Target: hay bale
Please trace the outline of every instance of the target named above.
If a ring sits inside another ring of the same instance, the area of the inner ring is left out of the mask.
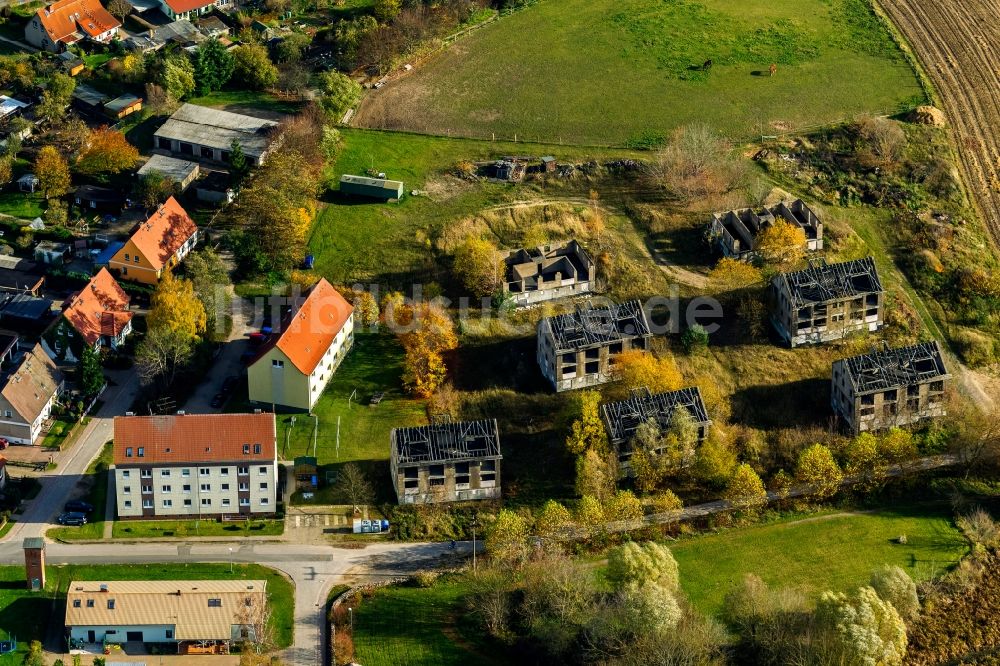
[[[933,106],[924,105],[916,108],[911,114],[910,120],[914,123],[936,127],[946,127],[946,118],[943,111]]]

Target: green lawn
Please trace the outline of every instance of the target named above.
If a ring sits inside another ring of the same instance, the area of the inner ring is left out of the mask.
[[[439,259],[431,247],[431,241],[444,226],[492,204],[500,204],[523,198],[528,186],[490,183],[471,184],[439,177],[462,160],[484,160],[510,154],[555,155],[558,159],[584,161],[601,157],[630,156],[635,154],[625,151],[598,151],[562,146],[449,139],[402,133],[344,129],[342,150],[329,171],[334,191],[341,174],[361,174],[372,168],[404,182],[406,194],[400,203],[393,203],[345,199],[332,192],[312,231],[308,249],[316,256],[316,271],[335,283],[376,282],[398,289],[444,279]],[[429,190],[428,196],[413,197],[408,193],[415,189]]]
[[[734,529],[715,534],[690,538],[669,545],[680,567],[681,586],[695,607],[706,613],[716,613],[720,608],[725,594],[747,574],[754,573],[771,585],[797,587],[814,596],[827,589],[847,590],[866,583],[872,570],[884,564],[898,565],[917,580],[925,580],[938,575],[956,563],[966,552],[967,544],[953,524],[947,508],[922,506],[868,514],[832,514],[741,529]],[[905,546],[893,541],[901,535],[908,537]]]
[[[30,194],[17,191],[0,192],[0,214],[21,218],[29,221],[44,214],[44,197],[38,193]]]
[[[96,69],[104,65],[108,60],[112,59],[112,55],[108,53],[95,53],[97,54],[86,55],[82,58],[87,68],[92,69],[90,70]]]
[[[367,333],[355,332],[354,346],[336,372],[313,410],[319,419],[317,454],[320,464],[387,460],[389,453],[389,434],[392,427],[426,422],[422,403],[405,397],[401,387],[402,350],[395,338],[387,333]],[[283,458],[290,459],[312,452],[314,420],[306,415],[298,415],[294,426],[289,425],[287,416],[280,419],[278,436]],[[369,406],[368,401],[374,392],[386,392],[378,406]],[[339,457],[337,449],[337,422],[340,416],[340,436]],[[289,443],[285,449],[286,435]]]
[[[924,98],[917,79],[883,25],[875,17],[866,0],[542,0],[470,35],[405,77],[371,94],[360,107],[358,125],[483,138],[496,137],[601,145],[643,141],[689,122],[705,122],[733,136],[747,137],[843,119],[864,112],[894,112],[919,103]],[[774,77],[767,75],[771,62],[779,66]],[[707,59],[714,62],[709,72],[700,70]]]
[[[71,436],[73,435],[74,428],[77,424],[73,422],[56,419],[41,445],[45,448],[56,448],[61,449],[72,440]]]
[[[178,538],[200,536],[223,536],[228,537],[251,536],[274,536],[283,534],[284,521],[280,520],[254,520],[247,523],[219,522],[214,519],[205,519],[200,521],[190,520],[180,521],[166,520],[144,521],[117,521],[113,527],[112,538],[131,538],[138,539],[161,538]]]
[[[112,461],[113,453],[113,448],[110,442],[104,446],[99,456],[92,461],[88,467],[86,474],[92,478],[91,490],[83,499],[94,506],[94,511],[86,525],[58,527],[47,531],[46,536],[51,539],[66,541],[102,539],[106,516],[105,512],[108,486],[108,468]]]
[[[497,664],[509,662],[494,660],[487,651],[477,649],[475,642],[476,630],[464,608],[461,597],[467,590],[465,584],[445,577],[430,588],[419,588],[398,586],[378,589],[372,598],[365,599],[354,613],[354,629],[355,661],[366,666],[404,666],[457,664]]]
[[[193,98],[186,101],[194,104],[231,110],[248,109],[253,109],[283,114],[294,114],[301,109],[302,103],[297,101],[284,99],[268,92],[243,90],[231,91],[217,91],[205,96]]]
[[[65,613],[65,593],[71,580],[138,580],[263,579],[267,581],[276,641],[280,648],[291,644],[292,636],[294,600],[294,586],[283,575],[272,569],[254,564],[235,564],[231,575],[229,563],[210,564],[78,565],[49,566],[47,570],[47,583],[44,593],[31,593],[25,589],[23,566],[0,566],[0,636],[12,635],[18,639],[18,652],[10,655],[0,656],[0,665],[21,664],[31,639],[43,639],[47,627],[53,623],[61,624]]]

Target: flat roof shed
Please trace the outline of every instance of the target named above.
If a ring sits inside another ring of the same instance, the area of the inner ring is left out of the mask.
[[[155,154],[138,170],[137,175],[142,177],[154,172],[161,174],[166,178],[180,185],[182,192],[198,177],[200,170],[198,163],[190,161],[157,154]]]
[[[404,185],[402,181],[390,180],[345,174],[340,177],[340,192],[347,194],[387,200],[402,198]]]
[[[246,115],[185,103],[155,132],[158,146],[160,138],[213,148],[222,151],[230,151],[234,140],[239,143],[245,155],[252,157],[257,161],[266,153],[269,145],[271,130],[277,126],[276,122]]]

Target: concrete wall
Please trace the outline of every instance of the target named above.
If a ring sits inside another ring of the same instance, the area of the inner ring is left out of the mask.
[[[831,395],[831,407],[843,420],[847,430],[853,434],[869,431],[877,431],[916,423],[920,421],[945,415],[944,392],[948,380],[939,378],[932,381],[856,395],[844,369],[844,364],[839,361],[833,364]]]
[[[415,466],[393,467],[394,478],[399,504],[419,504],[499,498],[501,494],[501,460],[492,458],[488,460],[468,460],[440,463],[433,465],[423,464]],[[456,465],[468,464],[468,482],[457,484]],[[439,483],[432,485],[431,467],[443,468],[443,476],[435,476]],[[416,471],[416,477],[407,477],[407,469]],[[493,480],[484,480],[482,475],[493,473]],[[491,471],[483,468],[491,464],[495,468]]]

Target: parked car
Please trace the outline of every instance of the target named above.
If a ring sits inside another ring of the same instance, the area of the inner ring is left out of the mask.
[[[60,525],[81,526],[87,523],[87,518],[85,514],[77,512],[68,512],[60,515],[57,519]]]
[[[67,512],[88,514],[94,511],[94,506],[84,500],[71,500],[64,505],[64,510]]]
[[[212,399],[210,404],[212,408],[220,408],[223,404],[225,400],[225,396],[221,393],[217,393]]]
[[[221,393],[228,395],[236,386],[239,380],[238,376],[232,375],[225,379],[222,385],[221,389]]]

